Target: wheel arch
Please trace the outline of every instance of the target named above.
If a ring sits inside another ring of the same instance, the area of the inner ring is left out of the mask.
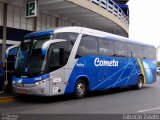
[[[145,83],[144,79],[144,75],[143,74],[139,74],[138,77],[141,76],[143,79],[143,85]],[[137,78],[137,80],[138,80],[138,79]]]
[[[75,86],[77,81],[80,80],[86,81],[85,82],[87,86],[87,91],[88,91],[90,87],[89,86],[89,78],[87,76],[81,75],[80,77],[79,75],[75,81],[74,86]]]

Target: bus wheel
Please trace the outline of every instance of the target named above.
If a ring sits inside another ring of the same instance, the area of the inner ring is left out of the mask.
[[[143,83],[143,78],[144,77],[140,76],[138,78],[137,86],[136,84],[136,89],[141,89],[143,87],[144,81]]]
[[[77,81],[75,87],[75,94],[76,98],[83,98],[86,94],[87,86],[84,80],[81,79]]]

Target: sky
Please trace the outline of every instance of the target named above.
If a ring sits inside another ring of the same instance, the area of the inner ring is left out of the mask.
[[[160,44],[160,9],[160,0],[129,0],[129,2],[127,4],[129,5],[130,15],[129,35],[129,39],[130,38],[134,40],[149,44],[154,45],[156,47],[158,47]]]

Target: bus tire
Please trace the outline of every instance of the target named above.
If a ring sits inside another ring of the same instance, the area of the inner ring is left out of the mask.
[[[75,93],[74,91],[75,95],[76,98],[81,98],[85,97],[87,90],[87,86],[86,82],[82,79],[80,79],[76,82],[75,87]]]
[[[138,76],[137,86],[136,84],[135,88],[138,90],[143,88],[144,81],[142,76]]]

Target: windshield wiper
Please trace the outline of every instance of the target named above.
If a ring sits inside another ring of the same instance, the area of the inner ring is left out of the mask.
[[[41,71],[33,73],[31,75],[32,78],[34,75],[40,75],[44,73],[44,71]]]

